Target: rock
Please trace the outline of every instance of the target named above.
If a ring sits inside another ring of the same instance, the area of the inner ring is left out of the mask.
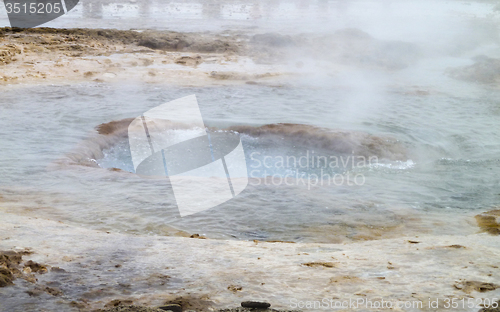
[[[2,45],[0,48],[0,65],[4,65],[16,60],[15,56],[17,55],[15,54],[21,54],[21,49],[14,45],[10,44],[11,45]]]
[[[473,65],[466,66],[450,69],[447,72],[449,76],[456,79],[473,82],[489,84],[494,83],[500,82],[500,59],[491,58],[484,56],[478,56],[474,58],[475,62]]]
[[[237,52],[239,49],[236,44],[226,39],[222,40],[218,38],[211,37],[195,34],[165,33],[161,33],[145,32],[139,40],[138,45],[157,50],[170,51],[179,51],[205,53],[212,53]]]
[[[178,312],[182,312],[182,307],[180,305],[176,304],[166,304],[168,305],[160,306],[159,309],[166,311]]]
[[[66,271],[63,269],[59,267],[51,267],[51,272],[61,273],[65,273]]]
[[[175,63],[178,64],[186,66],[196,66],[202,63],[202,58],[199,56],[194,57],[188,56],[183,56],[175,60]]]
[[[206,239],[206,237],[198,234],[194,234],[190,236],[190,238],[205,239]]]
[[[493,210],[491,211],[485,212],[475,216],[478,225],[481,229],[483,231],[493,235],[500,235],[500,210]]]
[[[133,300],[126,300],[116,299],[107,303],[104,307],[106,308],[110,307],[125,306],[129,306],[133,304]]]
[[[230,285],[226,288],[229,290],[235,293],[239,291],[242,291],[242,287],[240,286],[232,285]]]
[[[295,44],[293,40],[290,36],[286,35],[282,35],[275,33],[267,33],[263,34],[257,34],[252,37],[250,41],[251,43],[259,45],[264,45],[270,47],[287,47],[295,45]]]
[[[308,263],[303,263],[303,265],[310,267],[323,267],[332,268],[336,267],[335,263],[331,262],[310,262]]]
[[[31,259],[24,264],[25,269],[26,268],[30,268],[31,270],[31,272],[36,273],[43,274],[48,272],[48,270],[45,266],[32,261]]]
[[[243,301],[245,302],[241,302],[241,306],[245,308],[264,309],[270,308],[271,304],[266,302],[248,301]]]
[[[445,247],[449,248],[460,249],[465,249],[466,247],[461,245],[455,244],[451,245]]]
[[[47,286],[42,286],[36,285],[34,288],[27,291],[25,292],[31,296],[39,296],[43,293],[46,293],[52,296],[59,296],[63,295],[63,293],[60,289]]]
[[[13,283],[13,281],[14,277],[10,270],[0,267],[0,287],[3,287],[14,284]]]
[[[480,293],[492,291],[497,289],[500,288],[500,285],[490,283],[475,281],[466,281],[462,283],[455,284],[454,287],[463,291],[468,294],[472,293],[473,291],[482,292]]]

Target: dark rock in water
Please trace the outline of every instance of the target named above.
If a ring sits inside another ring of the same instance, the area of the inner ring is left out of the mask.
[[[217,37],[206,36],[195,34],[165,33],[145,32],[142,37],[138,42],[138,45],[157,50],[193,52],[204,53],[213,53],[236,52],[239,48],[235,43],[223,38]]]
[[[483,56],[476,56],[474,59],[475,63],[473,65],[460,67],[448,70],[448,74],[453,78],[461,80],[474,82],[491,84],[500,82],[500,59],[496,59]]]
[[[491,211],[485,212],[475,216],[478,225],[481,229],[483,231],[493,235],[500,235],[500,210],[493,210]]]
[[[29,267],[33,273],[38,273],[43,274],[48,272],[48,270],[46,266],[42,265],[31,260],[28,260],[24,265],[25,268]]]
[[[265,302],[249,301],[245,301],[241,303],[241,306],[246,308],[265,309],[269,308],[271,305],[272,304]]]
[[[132,305],[133,301],[131,300],[126,300],[116,299],[107,303],[104,307],[106,308],[111,307],[124,306],[128,306]]]
[[[295,45],[295,44],[293,40],[290,36],[286,35],[282,35],[275,33],[267,33],[263,34],[258,34],[254,35],[251,39],[251,43],[260,45],[264,45],[270,47],[286,47]]]
[[[179,312],[182,312],[182,307],[180,305],[176,304],[169,304],[165,305],[158,308],[165,311]]]
[[[207,238],[203,236],[198,234],[194,234],[190,236],[190,238],[205,239]]]
[[[13,282],[14,277],[10,270],[9,270],[5,268],[0,268],[0,287],[4,287],[10,285],[14,284],[13,283],[12,280]]]

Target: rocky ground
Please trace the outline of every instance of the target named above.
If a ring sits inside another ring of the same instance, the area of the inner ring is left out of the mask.
[[[329,35],[314,36],[306,35],[286,36],[273,33],[253,34],[227,31],[222,33],[182,33],[172,32],[99,29],[62,29],[40,28],[30,29],[0,28],[0,83],[23,83],[38,82],[63,83],[81,81],[110,81],[134,79],[146,82],[181,83],[191,85],[213,83],[257,83],[281,76],[285,76],[303,71],[304,59],[313,59],[326,62],[326,69],[333,72],[340,66],[350,65],[387,70],[398,70],[413,64],[419,57],[418,47],[406,42],[379,40],[362,31],[355,29],[344,29]]]
[[[484,56],[478,56],[473,58],[474,64],[466,66],[455,68],[448,70],[448,74],[452,77],[458,79],[466,81],[478,83],[487,84],[494,86],[499,86],[500,82],[500,59],[496,58],[491,58]]]
[[[440,307],[444,308],[446,298],[481,300],[498,297],[500,293],[498,260],[498,231],[500,227],[497,209],[477,215],[478,234],[459,236],[434,236],[428,235],[343,244],[314,244],[308,243],[221,241],[198,237],[146,237],[89,230],[54,221],[0,212],[3,222],[0,233],[0,281],[2,287],[0,307],[25,304],[34,304],[41,309],[54,306],[59,310],[116,312],[135,311],[157,311],[166,305],[177,306],[179,311],[224,311],[247,312],[245,308],[236,308],[242,301],[251,300],[270,302],[275,309],[293,309],[291,298],[302,301],[327,299],[340,300],[351,297],[357,299],[415,301],[422,302],[425,308],[421,311],[435,311],[428,307],[430,301],[440,298]],[[497,311],[486,307],[483,311]]]

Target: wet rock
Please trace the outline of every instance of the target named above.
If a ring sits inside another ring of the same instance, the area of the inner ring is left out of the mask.
[[[106,308],[111,307],[124,306],[128,306],[132,305],[133,301],[134,300],[128,300],[116,299],[107,303],[104,307]]]
[[[466,247],[461,245],[455,244],[453,245],[446,246],[447,248],[460,249],[465,249]]]
[[[493,235],[500,235],[500,210],[494,210],[486,212],[485,212],[475,216],[476,221],[478,225],[483,232],[486,232]]]
[[[0,252],[0,266],[4,266],[8,268],[18,265],[22,262],[22,257],[23,253],[19,253],[12,251],[2,251],[4,252]]]
[[[270,307],[271,305],[271,304],[266,302],[250,301],[243,301],[245,302],[241,302],[241,306],[245,308],[260,309],[266,309]]]
[[[23,261],[22,256],[31,254],[31,252],[27,250],[25,251],[16,252],[12,251],[4,251],[0,252],[0,287],[8,286],[13,284],[13,281],[17,278],[21,278],[31,283],[35,283],[37,280],[35,276],[31,273],[46,273],[47,271],[46,266],[36,263],[30,260],[25,263],[23,268],[20,267]]]
[[[180,305],[176,304],[169,304],[165,305],[158,308],[164,311],[181,312],[182,312],[182,307]]]
[[[23,252],[18,253],[13,251],[2,251],[0,254],[0,287],[4,287],[7,286],[12,285],[14,280],[18,277],[23,277],[23,273],[19,270],[19,266],[22,262],[22,258]]]
[[[31,296],[38,296],[44,293],[46,293],[52,296],[59,296],[63,295],[63,293],[60,289],[52,287],[46,286],[35,286],[34,288],[27,291],[25,292],[27,293]]]
[[[65,273],[66,271],[64,269],[57,267],[52,267],[51,270],[51,272],[61,273]]]
[[[187,39],[180,35],[174,36],[156,36],[152,35],[141,39],[138,44],[140,46],[148,47],[148,48],[161,50],[180,51],[186,48],[192,44],[192,42],[187,40]]]
[[[479,56],[474,58],[475,62],[473,65],[465,66],[451,69],[447,70],[447,74],[451,77],[456,79],[480,83],[491,84],[500,82],[500,59],[491,58],[484,56]]]
[[[475,281],[467,281],[459,283],[458,283],[454,285],[454,287],[463,291],[468,294],[472,293],[474,291],[481,292],[487,292],[495,290],[499,288],[500,288],[500,285],[494,284],[495,283],[490,283]]]
[[[11,45],[6,45],[0,46],[0,65],[3,65],[11,63],[11,62],[16,60],[15,58],[17,54],[21,54],[21,49],[14,45],[10,44]]]
[[[289,36],[287,35],[283,35],[275,33],[266,33],[264,34],[257,34],[252,37],[250,41],[253,44],[262,45],[270,47],[287,47],[294,46],[295,44],[294,40]]]
[[[169,51],[181,51],[188,52],[211,53],[237,52],[239,49],[236,44],[230,40],[222,39],[218,37],[195,34],[167,33],[145,32],[138,42],[138,46],[143,46],[151,49]]]
[[[351,276],[345,275],[346,276],[342,276],[334,277],[330,278],[330,283],[359,283],[363,282],[363,280],[355,276]]]
[[[97,132],[102,135],[114,135],[121,136],[125,137],[128,134],[127,131],[130,124],[134,119],[135,118],[128,118],[124,119],[101,124],[96,127]]]
[[[186,66],[196,66],[202,63],[202,58],[199,56],[194,57],[188,56],[183,56],[175,60],[175,63],[178,64]]]
[[[194,234],[190,236],[190,238],[205,239],[206,239],[206,237],[198,234]]]
[[[14,284],[13,283],[14,277],[12,273],[9,269],[0,267],[0,287],[3,287]]]
[[[367,67],[373,67],[391,70],[397,70],[405,68],[417,61],[420,55],[418,47],[414,44],[408,42],[398,41],[385,41],[374,38],[367,33],[359,29],[351,28],[339,30],[332,34],[317,37],[303,36],[297,40],[299,46],[304,48],[308,55],[313,57],[346,64]]]
[[[310,267],[318,267],[335,268],[336,266],[336,264],[332,262],[311,262],[307,263],[305,263],[301,264]]]
[[[38,263],[34,262],[31,259],[24,264],[25,268],[29,268],[30,270],[30,272],[42,274],[47,273],[48,271],[47,267]]]
[[[240,286],[232,285],[230,285],[226,288],[229,290],[235,293],[239,291],[242,291],[242,287]]]
[[[281,123],[277,124],[269,124],[258,127],[246,126],[233,126],[226,129],[260,138],[263,140],[268,140],[269,144],[273,144],[276,139],[280,140],[285,140],[290,144],[303,146],[305,148],[329,149],[332,152],[343,154],[352,154],[362,156],[367,159],[375,156],[379,159],[385,158],[385,159],[406,161],[408,159],[406,155],[407,152],[405,147],[395,139],[388,137],[379,137],[360,132],[338,132],[323,128],[306,125],[286,123]]]

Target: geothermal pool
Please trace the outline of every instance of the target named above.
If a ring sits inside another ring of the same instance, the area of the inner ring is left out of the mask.
[[[140,234],[167,235],[179,230],[215,238],[227,238],[329,243],[423,233],[436,234],[473,233],[478,229],[465,220],[498,202],[497,188],[500,174],[497,155],[500,151],[497,122],[499,111],[497,105],[498,91],[486,90],[442,77],[445,88],[430,85],[408,90],[398,86],[366,86],[367,82],[335,87],[325,81],[313,88],[298,80],[281,86],[259,86],[167,87],[154,85],[85,83],[76,85],[52,85],[4,87],[0,101],[3,119],[1,130],[2,188],[3,197],[16,203],[12,209],[28,209],[33,216],[44,216],[96,229]],[[251,180],[246,190],[234,199],[204,212],[180,218],[168,182],[145,179],[133,174],[128,139],[112,136],[104,147],[95,147],[100,137],[94,129],[100,124],[136,116],[153,107],[190,94],[196,95],[207,126],[224,128],[239,125],[259,126],[277,123],[303,124],[353,134],[345,141],[362,145],[355,132],[379,137],[368,150],[365,163],[342,166],[341,161],[360,156],[339,149],[335,142],[326,144],[319,128],[312,127],[305,141],[300,132],[289,134],[290,129],[284,129],[270,138],[241,134]],[[337,156],[338,165],[327,168],[277,163],[286,156],[307,157],[311,161],[315,155]],[[321,176],[322,171],[332,177],[338,173],[357,181],[330,183],[314,180],[314,173]],[[301,180],[285,184],[278,179],[290,172]],[[98,168],[84,165],[96,150]],[[378,156],[376,161],[368,162],[368,156]],[[105,168],[118,168],[124,171],[110,171]]]

